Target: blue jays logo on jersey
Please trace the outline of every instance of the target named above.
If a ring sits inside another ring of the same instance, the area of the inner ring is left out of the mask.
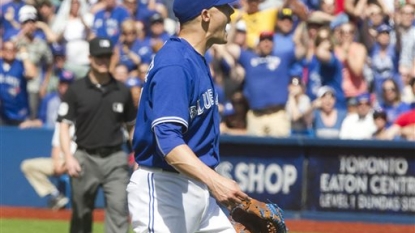
[[[269,56],[265,57],[256,57],[251,59],[250,63],[252,67],[255,67],[264,64],[266,64],[266,66],[269,70],[273,70],[277,69],[281,62],[281,60],[279,57],[273,56]]]
[[[190,118],[192,119],[199,115],[202,115],[206,109],[207,110],[210,109],[212,106],[217,105],[218,105],[218,97],[217,93],[215,97],[214,98],[214,93],[212,89],[209,89],[203,93],[201,98],[198,101],[197,99],[196,105],[190,107],[189,110],[190,114]]]

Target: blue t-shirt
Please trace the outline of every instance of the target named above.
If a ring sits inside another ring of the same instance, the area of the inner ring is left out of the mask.
[[[13,17],[15,22],[19,22],[18,17],[18,13],[21,7],[25,5],[25,2],[23,1],[18,2],[12,1],[10,2],[5,4],[1,6],[0,21],[0,27],[2,31],[3,29],[3,40],[6,41],[7,41],[4,37],[5,35],[9,33],[9,31],[15,29],[9,21],[5,19],[5,15],[9,12],[13,12]]]
[[[1,115],[4,119],[8,120],[19,121],[24,121],[29,115],[29,105],[27,87],[27,82],[24,76],[24,66],[22,61],[18,60],[14,60],[10,65],[5,63],[3,59],[0,59],[0,93],[1,111]]]
[[[208,65],[203,56],[196,52],[186,40],[172,36],[155,56],[149,68],[139,105],[133,141],[136,162],[142,166],[158,167],[170,170],[174,170],[165,160],[163,155],[159,150],[158,144],[153,131],[155,127],[165,123],[173,123],[181,126],[183,140],[199,158],[203,162],[208,166],[214,168],[219,162],[219,127],[220,119],[218,109],[218,97]]]
[[[48,94],[42,99],[38,113],[38,119],[40,119],[45,127],[48,128],[54,128],[58,114],[58,109],[61,102],[61,99],[58,93],[59,92],[52,92]]]
[[[92,31],[97,37],[101,37],[108,38],[114,43],[112,44],[117,44],[120,34],[121,24],[127,19],[131,17],[127,9],[122,6],[117,6],[110,11],[102,10],[97,12],[94,17],[94,23],[93,21]]]
[[[243,92],[249,104],[251,110],[259,110],[274,106],[285,105],[288,99],[288,86],[290,78],[289,73],[289,68],[295,58],[294,52],[282,54],[278,56],[273,55],[269,55],[264,58],[249,50],[242,50],[238,61],[245,70],[245,77],[243,89]]]
[[[153,57],[153,52],[151,44],[149,39],[145,38],[142,40],[137,40],[134,44],[131,49],[133,51],[140,56],[141,60],[141,63],[150,64],[151,61]]]
[[[308,74],[306,88],[306,92],[312,101],[317,98],[317,92],[320,87],[324,86],[328,86],[332,87],[335,91],[336,103],[336,108],[346,109],[347,105],[346,100],[342,87],[342,72],[343,66],[339,59],[332,53],[331,60],[327,63],[323,63],[318,60],[316,56],[313,56],[311,60],[308,64],[305,64],[308,70]]]
[[[400,115],[405,112],[409,111],[411,108],[411,106],[409,104],[402,102],[395,106],[389,105],[388,105],[384,103],[380,105],[382,109],[386,112],[388,124],[389,125],[393,124],[393,123],[398,117]]]
[[[321,138],[339,138],[341,126],[343,121],[347,115],[347,112],[343,110],[338,109],[337,112],[337,118],[335,123],[333,126],[329,126],[325,125],[322,119],[321,114],[322,114],[321,110],[315,110],[314,113],[314,119],[313,126],[314,132],[316,137]]]

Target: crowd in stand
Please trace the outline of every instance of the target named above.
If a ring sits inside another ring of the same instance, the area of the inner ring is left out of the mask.
[[[218,100],[222,116],[221,130],[222,134],[281,137],[302,135],[310,137],[352,139],[415,140],[415,0],[303,0],[302,4],[307,8],[308,15],[300,15],[298,4],[293,5],[291,0],[241,0],[234,3],[235,10],[228,28],[228,44],[211,46],[205,57],[210,66],[219,95]],[[170,36],[175,36],[179,26],[171,10],[172,0],[10,0],[2,2],[0,16],[1,51],[0,56],[0,125],[17,126],[21,128],[38,127],[54,127],[61,96],[72,81],[85,77],[89,69],[88,41],[95,37],[107,37],[116,45],[111,68],[113,77],[130,87],[136,104],[138,103],[142,85],[153,57]]]

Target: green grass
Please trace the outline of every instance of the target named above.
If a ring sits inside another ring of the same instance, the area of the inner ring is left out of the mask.
[[[49,220],[37,220],[15,219],[0,219],[0,233],[58,233],[62,233],[69,232],[69,221]],[[104,233],[104,223],[93,223],[93,233]]]
[[[69,232],[69,221],[49,220],[39,220],[17,219],[0,219],[0,233],[64,233]],[[94,223],[93,228],[93,233],[104,233],[104,223]],[[134,233],[131,229],[128,233]],[[300,232],[290,232],[291,233],[302,233]]]

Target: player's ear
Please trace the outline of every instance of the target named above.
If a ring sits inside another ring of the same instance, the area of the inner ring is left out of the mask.
[[[209,11],[210,10],[204,9],[203,9],[201,13],[202,21],[205,22],[209,22],[211,17],[211,15]]]

